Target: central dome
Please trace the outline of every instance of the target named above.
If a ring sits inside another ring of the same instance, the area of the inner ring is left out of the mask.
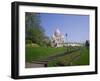
[[[56,35],[54,36],[58,36],[62,34],[61,33],[59,29],[57,28],[54,33]]]

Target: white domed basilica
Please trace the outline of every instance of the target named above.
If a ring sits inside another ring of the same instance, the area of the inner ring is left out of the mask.
[[[64,36],[63,36],[58,28],[57,27],[53,34],[51,38],[51,46],[54,47],[60,47],[64,46]]]

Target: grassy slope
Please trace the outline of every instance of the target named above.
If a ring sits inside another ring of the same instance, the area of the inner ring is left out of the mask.
[[[48,66],[51,66],[52,67],[52,66],[59,66],[59,65],[57,65],[58,63],[64,65],[64,66],[88,65],[89,64],[89,50],[87,49],[85,47],[78,51],[72,53],[68,55],[59,58],[57,58],[57,60],[55,60],[48,63]],[[77,59],[74,60],[71,59],[75,57],[78,57]],[[72,62],[72,64],[71,65],[69,64],[70,63]],[[79,56],[79,57],[78,56]]]
[[[66,55],[62,57],[60,57],[55,60],[48,63],[48,66],[59,66],[58,63],[63,65],[66,66],[68,65],[68,67],[71,60],[72,62],[72,58],[73,58],[80,55],[80,51],[75,51],[77,52],[74,52],[70,54]]]
[[[28,62],[32,62],[32,60],[39,60],[37,59],[45,58],[51,55],[54,55],[55,54],[66,50],[66,48],[61,47],[63,48],[53,48],[47,47],[49,48],[45,47],[30,47],[28,46],[25,48],[26,50],[25,54],[26,52],[26,61]]]
[[[66,65],[64,66],[69,66],[69,64],[71,60],[71,58],[72,58],[76,57],[80,55],[81,56],[77,59],[72,61],[72,65],[88,65],[89,63],[89,50],[84,47],[85,48],[83,48],[79,51],[72,53],[71,54],[60,57],[54,60],[49,62],[48,65],[49,66],[58,66],[57,63],[60,63]],[[52,55],[56,55],[55,54],[66,50],[67,49],[63,47],[59,48],[53,48],[47,47],[49,48],[43,47],[38,47],[26,46],[26,61],[28,62],[32,62],[32,60],[38,60],[42,58],[45,58]]]
[[[79,59],[73,62],[73,65],[89,65],[89,50],[87,48],[83,48],[81,51],[81,55]]]

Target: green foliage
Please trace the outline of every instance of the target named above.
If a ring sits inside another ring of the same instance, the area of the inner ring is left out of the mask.
[[[32,44],[32,42],[33,41],[29,40],[24,41],[27,43],[25,44]]]
[[[52,46],[51,45],[51,42],[49,37],[46,36],[43,41],[45,46],[48,47]]]
[[[85,45],[87,47],[89,47],[89,42],[90,41],[86,40]]]
[[[45,30],[41,27],[40,23],[41,23],[39,14],[34,13],[30,13],[26,12],[25,17],[26,33],[26,40],[30,40],[34,43],[36,43],[40,45],[44,44],[43,43],[43,40],[45,36],[44,31]],[[27,42],[26,41],[26,43],[27,43]]]

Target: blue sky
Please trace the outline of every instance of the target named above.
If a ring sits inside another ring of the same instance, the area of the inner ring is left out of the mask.
[[[59,29],[64,36],[65,36],[66,32],[68,36],[67,35],[67,40],[71,42],[83,42],[87,40],[89,40],[89,16],[87,15],[79,15],[65,14],[57,14],[45,13],[41,13],[40,16],[41,21],[41,25],[44,29],[45,30],[45,34],[50,37],[51,37],[56,28],[60,28]],[[65,38],[66,40],[66,37]]]

